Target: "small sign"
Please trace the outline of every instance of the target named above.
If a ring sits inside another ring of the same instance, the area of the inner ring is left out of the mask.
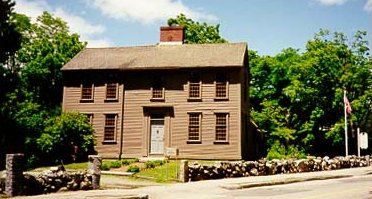
[[[365,132],[361,132],[359,136],[360,136],[360,148],[363,149],[367,149],[368,147],[368,134]]]
[[[178,149],[176,148],[166,148],[166,156],[177,156],[178,154]]]

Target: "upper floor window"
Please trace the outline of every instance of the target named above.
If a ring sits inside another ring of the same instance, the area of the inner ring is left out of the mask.
[[[189,113],[188,116],[188,142],[201,142],[201,113]]]
[[[215,98],[218,99],[228,99],[228,86],[227,75],[224,73],[218,73],[217,75],[216,73],[215,88]]]
[[[189,95],[189,99],[201,99],[201,81],[200,74],[198,73],[191,73],[189,78],[188,87]]]
[[[165,85],[164,81],[164,77],[160,76],[155,78],[154,77],[151,89],[151,100],[164,100],[165,98],[165,90],[164,85]]]
[[[116,83],[107,83],[106,86],[106,100],[118,100],[118,84]]]
[[[93,101],[94,95],[94,84],[81,84],[81,101]]]
[[[105,117],[104,135],[104,142],[115,142],[116,140],[116,128],[117,118],[117,114],[106,114]]]
[[[215,133],[215,141],[218,142],[227,142],[228,140],[228,114],[226,113],[216,113],[215,116],[216,120]]]

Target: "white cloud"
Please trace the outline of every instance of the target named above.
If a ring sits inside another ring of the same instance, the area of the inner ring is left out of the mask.
[[[215,16],[206,14],[199,11],[193,10],[184,5],[180,0],[93,0],[91,1],[86,1],[88,5],[92,6],[100,11],[104,15],[118,20],[129,21],[136,21],[142,23],[149,23],[161,20],[165,20],[171,17],[175,17],[181,13],[185,14],[187,17],[195,19],[195,20],[200,19],[214,20],[217,18]]]
[[[107,47],[112,46],[112,42],[108,39],[106,38],[102,38],[104,39],[89,39],[87,46],[87,47],[94,48],[103,47]]]
[[[366,5],[365,3],[364,9],[368,11],[372,11],[372,0],[367,0]]]
[[[317,2],[323,5],[329,6],[336,5],[341,5],[347,2],[349,0],[314,0]]]
[[[18,0],[16,3],[15,10],[16,12],[25,14],[30,17],[31,17],[32,21],[36,21],[36,18],[41,15],[43,11],[47,11],[58,17],[59,17],[66,21],[69,27],[71,32],[78,33],[83,41],[88,41],[88,46],[93,47],[96,43],[96,47],[100,47],[107,44],[108,47],[111,43],[106,39],[94,39],[92,38],[105,32],[106,27],[100,24],[95,24],[91,23],[82,17],[68,12],[63,9],[59,7],[53,9],[46,1],[42,0]]]

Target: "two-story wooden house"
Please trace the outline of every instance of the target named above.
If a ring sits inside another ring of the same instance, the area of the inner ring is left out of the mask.
[[[65,80],[63,99],[63,111],[77,111],[87,115],[94,127],[97,140],[96,151],[105,158],[132,157],[146,157],[163,156],[167,147],[179,149],[179,158],[212,159],[244,159],[254,148],[253,136],[248,133],[249,116],[248,111],[248,79],[249,75],[247,43],[199,44],[183,44],[184,29],[180,27],[162,27],[159,45],[128,47],[96,48],[85,48],[62,68]]]

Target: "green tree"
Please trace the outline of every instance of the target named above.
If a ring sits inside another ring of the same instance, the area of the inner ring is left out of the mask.
[[[26,38],[21,48],[18,52],[17,60],[24,65],[24,69],[22,71],[22,80],[27,91],[33,94],[33,100],[38,103],[48,107],[53,108],[60,105],[62,98],[62,74],[60,68],[85,47],[85,43],[79,41],[79,35],[70,33],[67,24],[62,20],[53,16],[47,12],[45,12],[37,18],[37,22],[31,25],[31,27],[24,34]]]
[[[19,49],[20,45],[21,36],[19,32],[18,32],[16,28],[15,23],[12,17],[13,12],[13,8],[15,4],[15,2],[11,0],[1,0],[0,3],[0,47],[1,45],[0,52],[0,63],[3,64],[7,61],[7,59]]]
[[[13,0],[1,0],[0,3],[0,133],[0,170],[3,168],[5,160],[5,153],[12,152],[18,152],[14,146],[18,145],[16,144],[17,136],[12,131],[15,125],[15,121],[8,117],[7,113],[2,111],[4,101],[6,101],[6,95],[10,92],[15,88],[15,82],[17,82],[17,75],[12,72],[9,66],[9,58],[14,55],[16,51],[20,48],[21,39],[21,35],[18,31],[16,27],[16,20],[14,20],[14,15],[13,8],[15,4]]]
[[[367,34],[363,31],[358,31],[350,42],[344,34],[336,32],[332,34],[327,30],[321,30],[314,38],[307,42],[305,53],[299,54],[297,50],[287,49],[275,56],[260,57],[253,53],[250,57],[251,77],[251,83],[252,117],[263,130],[270,158],[276,155],[287,156],[291,153],[299,155],[304,153],[318,155],[342,155],[344,139],[343,114],[343,91],[347,90],[349,99],[353,108],[353,112],[350,119],[353,124],[350,138],[357,127],[370,132],[371,126],[371,91],[372,67],[368,52],[369,52],[368,44],[365,38]]]
[[[202,23],[196,22],[191,19],[186,17],[184,14],[179,14],[176,18],[172,18],[168,19],[168,25],[171,26],[183,26],[185,29],[185,35],[184,42],[188,44],[197,43],[201,44],[202,43],[224,43],[228,41],[224,39],[220,36],[219,31],[219,25],[209,25],[206,23]]]

